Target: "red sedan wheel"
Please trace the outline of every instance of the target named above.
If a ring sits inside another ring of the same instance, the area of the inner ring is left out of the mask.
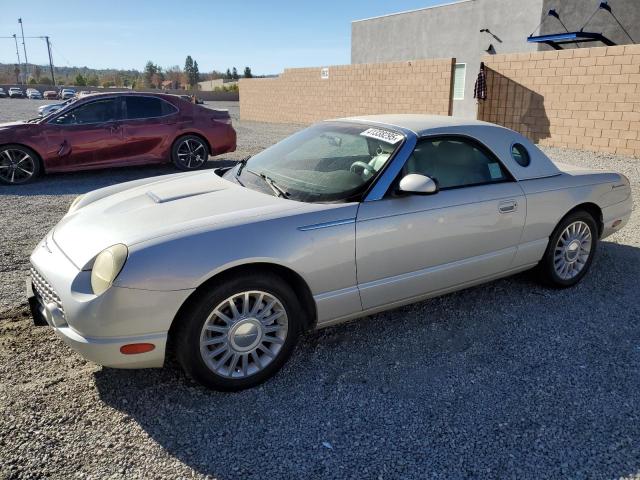
[[[204,166],[208,159],[209,155],[209,151],[207,145],[200,137],[189,135],[179,138],[175,143],[172,150],[172,161],[177,168],[183,170],[195,170]]]
[[[35,152],[25,147],[16,145],[0,146],[0,182],[8,184],[21,184],[29,182],[38,175],[40,168],[39,160]]]

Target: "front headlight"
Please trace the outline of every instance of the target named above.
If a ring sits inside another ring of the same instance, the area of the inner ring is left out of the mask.
[[[68,211],[68,213],[74,212],[78,204],[82,199],[84,195],[78,195],[73,201]]]
[[[91,276],[91,283],[92,289],[95,295],[100,295],[110,287],[122,269],[126,261],[128,254],[128,250],[126,246],[122,244],[116,244],[102,251],[96,258],[93,265]]]

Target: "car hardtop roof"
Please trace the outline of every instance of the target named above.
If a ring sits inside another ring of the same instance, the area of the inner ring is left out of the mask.
[[[443,134],[466,135],[470,134],[493,152],[498,157],[517,180],[524,180],[558,175],[560,172],[553,162],[535,145],[520,133],[498,125],[477,120],[446,116],[418,114],[384,114],[382,115],[368,115],[343,118],[333,120],[347,122],[358,123],[369,126],[391,127],[400,128],[411,131],[418,137]],[[522,144],[530,155],[530,163],[526,165],[519,165],[513,157],[512,148],[514,143]]]
[[[424,134],[431,130],[439,128],[448,127],[483,126],[497,128],[497,129],[504,128],[493,124],[482,121],[449,116],[420,114],[380,114],[376,115],[368,115],[349,117],[334,119],[334,121],[343,121],[361,123],[373,125],[384,125],[406,129],[412,131],[418,135]]]

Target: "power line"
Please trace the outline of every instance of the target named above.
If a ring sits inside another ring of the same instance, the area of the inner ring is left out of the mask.
[[[66,63],[68,67],[73,67],[73,66],[69,60],[63,55],[61,53],[49,39],[49,42],[51,46],[58,56],[62,58]]]
[[[25,39],[43,39],[46,37],[44,36],[24,36]],[[10,36],[0,36],[0,39],[11,39],[16,35],[12,35]]]

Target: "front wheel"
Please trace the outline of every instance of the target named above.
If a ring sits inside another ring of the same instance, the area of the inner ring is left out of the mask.
[[[177,139],[174,143],[172,149],[172,161],[178,169],[187,171],[199,169],[205,165],[208,159],[210,153],[206,142],[200,137],[192,135],[186,135]]]
[[[578,283],[586,274],[589,269],[594,257],[598,242],[598,231],[596,223],[592,215],[585,211],[577,211],[565,217],[558,225],[551,236],[549,244],[539,267],[543,281],[552,286],[560,288],[570,287]]]
[[[33,180],[40,172],[40,161],[38,155],[32,150],[21,145],[6,145],[0,147],[0,183],[14,185],[27,183]]]
[[[182,322],[177,330],[175,346],[177,359],[187,374],[201,385],[218,390],[235,391],[256,386],[271,377],[282,367],[294,348],[302,325],[302,309],[291,287],[277,276],[268,274],[243,274],[221,284],[211,290],[203,293],[177,321]]]

